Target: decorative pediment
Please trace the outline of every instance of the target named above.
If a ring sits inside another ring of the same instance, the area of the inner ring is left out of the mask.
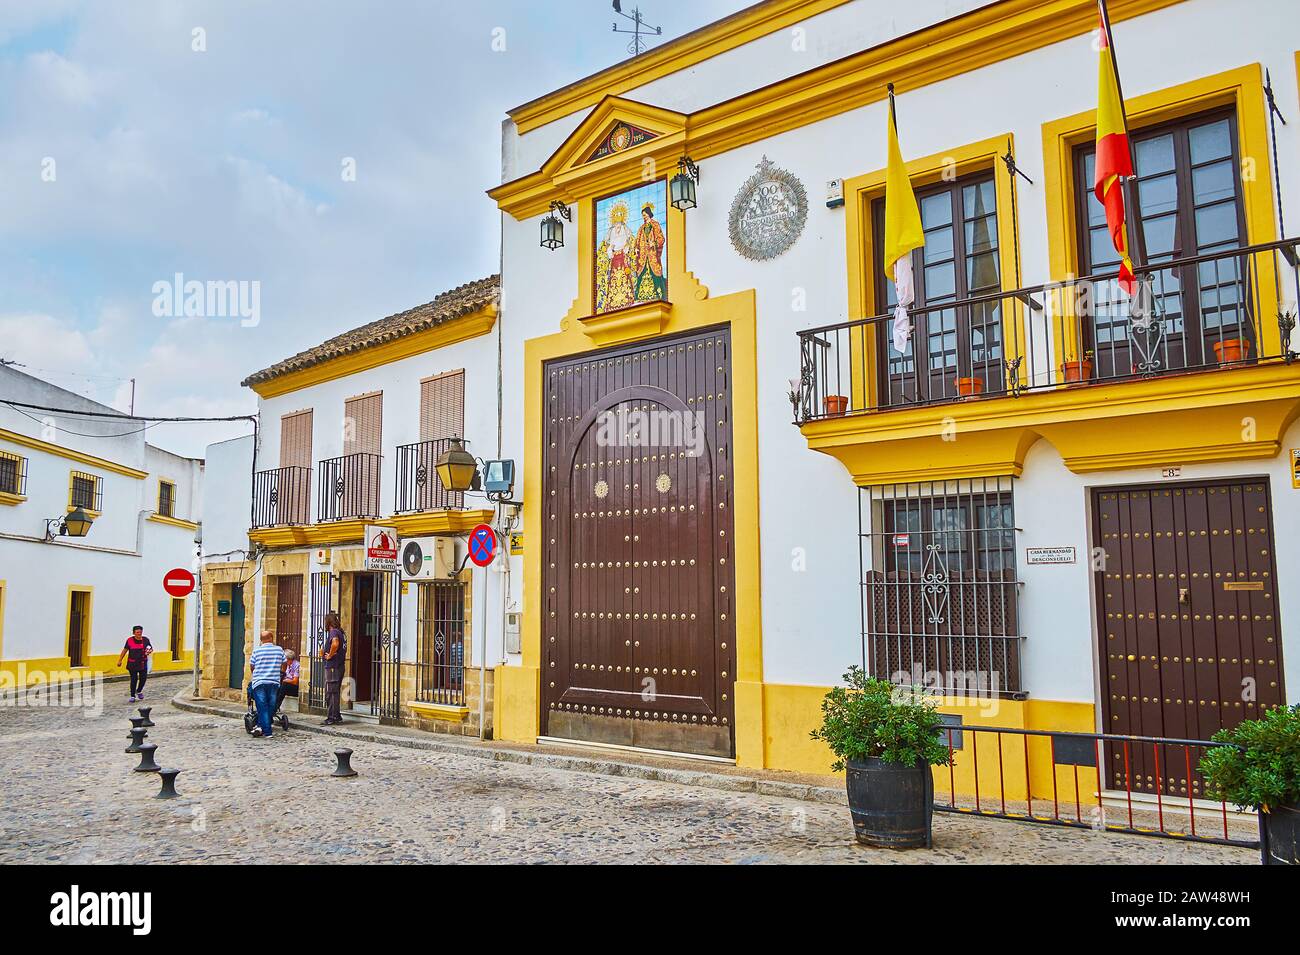
[[[629,164],[652,160],[668,171],[674,170],[685,146],[687,118],[685,114],[614,96],[608,96],[592,110],[536,172],[488,191],[511,214],[519,218],[542,213],[556,193],[567,202],[620,187],[627,184]],[[643,178],[639,172],[633,178]]]

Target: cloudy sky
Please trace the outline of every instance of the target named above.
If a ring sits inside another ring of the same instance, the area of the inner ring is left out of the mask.
[[[246,374],[344,330],[429,300],[438,292],[497,270],[499,217],[484,191],[499,180],[500,125],[507,109],[623,59],[627,37],[613,35],[609,0],[480,0],[455,4],[438,0],[0,0],[0,327],[0,356],[26,371],[125,410],[133,377],[137,412],[162,415],[230,415],[255,411],[254,395],[237,384]],[[259,323],[251,328],[234,318],[155,314],[155,282],[172,282],[177,272],[188,280],[259,282]],[[748,5],[749,0],[644,0],[645,17],[672,38]],[[197,457],[207,442],[243,432],[243,426],[164,426],[151,431],[151,442]]]

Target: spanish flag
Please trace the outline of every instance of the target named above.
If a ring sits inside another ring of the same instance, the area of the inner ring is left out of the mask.
[[[924,246],[924,235],[919,207],[902,159],[897,133],[892,84],[889,93],[885,198],[885,218],[883,260],[885,272],[894,280],[897,302],[892,330],[893,346],[899,354],[905,351],[911,330],[907,308],[915,299],[911,251]]]
[[[1134,272],[1128,250],[1125,220],[1125,206],[1121,178],[1133,176],[1132,161],[1114,54],[1103,0],[1099,0],[1101,23],[1098,102],[1095,159],[1095,196],[1104,208],[1108,227],[1114,247],[1120,256],[1118,283],[1126,294],[1133,295],[1135,288]]]

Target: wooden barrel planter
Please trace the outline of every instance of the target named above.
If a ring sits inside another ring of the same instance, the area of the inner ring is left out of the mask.
[[[1261,860],[1264,865],[1300,865],[1300,805],[1272,807],[1268,812],[1260,812],[1259,817],[1261,844]]]
[[[889,763],[879,758],[869,757],[864,760],[848,760],[846,768],[847,793],[857,841],[863,845],[894,849],[930,848],[933,807],[933,778],[929,766],[920,761],[912,766]]]

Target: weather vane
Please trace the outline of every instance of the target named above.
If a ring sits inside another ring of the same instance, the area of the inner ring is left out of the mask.
[[[647,41],[643,39],[643,35],[649,35],[662,36],[662,27],[648,25],[644,20],[638,6],[631,13],[623,12],[620,0],[613,0],[612,6],[616,14],[632,22],[634,26],[633,30],[621,29],[616,20],[612,27],[613,32],[633,35],[633,40],[629,42],[627,48],[628,52],[635,56],[645,51]]]

